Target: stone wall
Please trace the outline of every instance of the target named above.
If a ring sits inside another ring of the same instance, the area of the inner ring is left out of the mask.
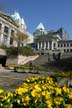
[[[23,65],[30,61],[32,61],[36,59],[38,56],[39,58],[39,55],[29,56],[25,56],[19,55],[16,57],[13,56],[12,58],[12,56],[8,58],[7,59],[6,64],[12,64]]]

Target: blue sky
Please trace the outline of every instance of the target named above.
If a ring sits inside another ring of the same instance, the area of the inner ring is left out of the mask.
[[[0,0],[0,2],[4,4],[6,8],[3,10],[10,14],[14,14],[12,13],[16,10],[20,13],[21,17],[23,17],[25,21],[28,28],[28,31],[32,33],[35,29],[37,25],[41,22],[42,22],[47,30],[54,29],[55,29],[55,30],[60,28],[61,27],[65,28],[69,34],[71,40],[72,38],[72,0]]]

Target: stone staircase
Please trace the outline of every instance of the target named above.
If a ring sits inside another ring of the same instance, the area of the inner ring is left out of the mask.
[[[32,60],[32,65],[35,66],[41,67],[41,68],[45,70],[44,65],[48,63],[48,55],[40,55],[38,58],[33,61]],[[30,65],[30,63],[31,61],[25,64],[26,65]]]

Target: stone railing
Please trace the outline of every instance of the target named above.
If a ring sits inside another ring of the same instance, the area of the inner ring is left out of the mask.
[[[18,64],[21,65],[25,64],[30,61],[32,61],[39,57],[39,55],[29,56],[25,56],[19,55],[18,58]]]

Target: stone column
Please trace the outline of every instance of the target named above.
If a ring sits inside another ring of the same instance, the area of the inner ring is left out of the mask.
[[[54,42],[52,40],[52,49],[51,47],[52,51],[54,48],[53,44],[54,46]]]
[[[0,41],[2,45],[4,38],[3,40],[4,28],[4,24],[2,23],[1,33],[0,40]]]
[[[41,48],[39,49],[42,49],[42,41],[41,44]]]
[[[46,49],[49,49],[49,42],[47,42]]]
[[[39,41],[37,44],[37,49],[39,49]]]
[[[48,41],[47,48],[47,49],[51,49],[48,47],[50,47],[50,43]]]
[[[10,27],[8,31],[9,33],[8,34],[7,45],[8,46],[10,46],[10,39],[11,35],[11,31]]]
[[[44,42],[44,51],[46,48],[46,42]]]

